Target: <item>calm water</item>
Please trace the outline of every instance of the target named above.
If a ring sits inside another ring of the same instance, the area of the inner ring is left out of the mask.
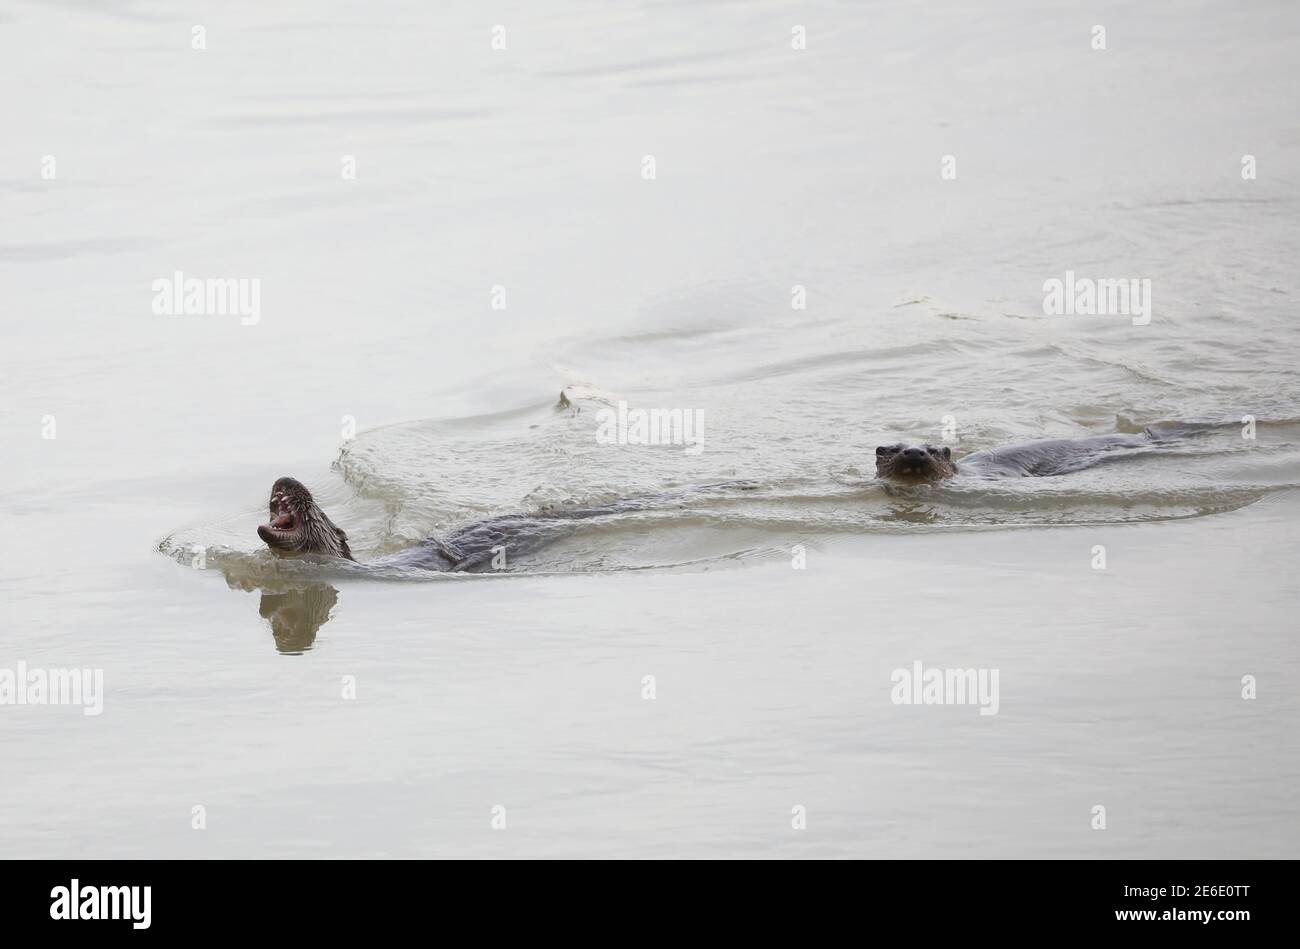
[[[0,10],[5,143],[0,153],[0,394],[3,398],[0,667],[102,668],[104,710],[0,705],[0,854],[11,856],[1296,856],[1300,652],[1295,644],[1300,470],[1299,293],[1300,134],[1295,123],[1300,12],[1293,3],[936,5],[922,17],[907,3],[770,3],[386,6],[227,4],[191,18],[164,4],[12,5]],[[956,453],[1039,438],[1126,431],[1181,418],[1233,423],[1174,447],[1057,478],[888,489],[872,479],[874,446],[906,437],[948,442]],[[664,502],[589,523],[495,576],[447,576],[390,566],[401,549],[479,519],[659,494]],[[371,569],[273,561],[256,538],[272,480],[288,473],[307,483]],[[892,704],[891,672],[924,665],[1000,670],[1000,711]],[[1043,283],[1066,276],[1150,279],[1152,317],[1044,315]],[[259,315],[156,315],[152,284],[174,275],[260,280]],[[601,443],[600,410],[623,403],[695,413],[703,450]],[[1107,49],[1091,49],[1091,24],[1107,26]]]

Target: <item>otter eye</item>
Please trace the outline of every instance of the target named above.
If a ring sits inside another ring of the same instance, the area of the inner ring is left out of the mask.
[[[932,447],[928,449],[929,454],[933,455],[937,455],[938,454],[938,450]]]
[[[889,451],[885,446],[881,446],[876,449],[876,454],[878,457],[883,456]]]

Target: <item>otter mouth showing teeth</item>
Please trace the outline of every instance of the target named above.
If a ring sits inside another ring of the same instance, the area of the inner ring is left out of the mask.
[[[268,523],[264,526],[265,530],[275,533],[290,533],[296,528],[297,524],[294,513],[290,507],[287,499],[280,495],[276,495],[272,500],[269,511],[270,515]]]
[[[273,484],[268,505],[268,521],[257,528],[258,535],[277,556],[292,557],[308,555],[333,556],[348,560],[354,559],[348,546],[346,533],[333,524],[315,502],[309,490],[300,481],[284,476]]]

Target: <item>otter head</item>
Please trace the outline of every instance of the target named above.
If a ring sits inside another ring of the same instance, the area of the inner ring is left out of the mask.
[[[258,535],[277,555],[289,557],[311,554],[327,555],[352,560],[345,532],[335,526],[315,502],[307,488],[294,478],[282,477],[273,484],[269,505],[269,523],[258,527]]]
[[[938,448],[925,444],[917,446],[900,444],[881,446],[876,449],[876,468],[878,477],[904,481],[930,481],[950,477],[958,470],[951,458],[951,449],[947,447]]]

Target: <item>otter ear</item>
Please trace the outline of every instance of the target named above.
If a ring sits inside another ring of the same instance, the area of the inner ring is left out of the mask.
[[[942,447],[942,453],[945,459],[951,459],[951,449],[948,447]]]

